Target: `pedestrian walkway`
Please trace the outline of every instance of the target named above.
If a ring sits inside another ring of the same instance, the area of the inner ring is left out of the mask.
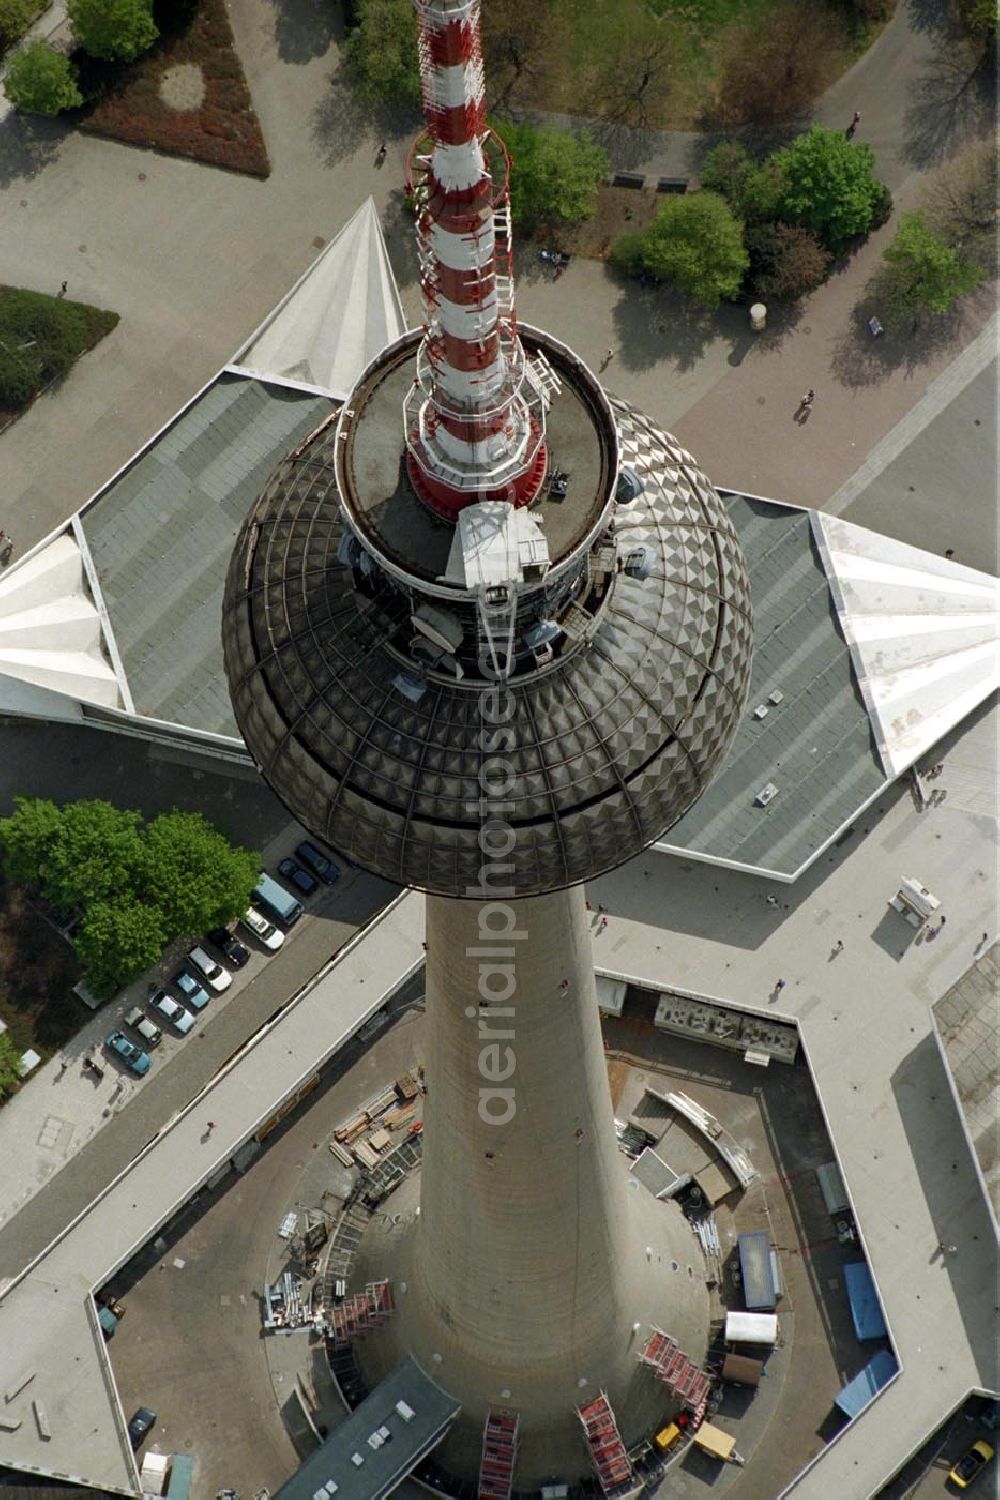
[[[168,948],[156,966],[86,1020],[76,1034],[0,1109],[0,1227],[8,1222],[103,1129],[167,1066],[184,1070],[183,1052],[197,1042],[198,1031],[213,1023],[218,1015],[266,970],[295,974],[295,944],[313,916],[330,917],[343,907],[345,892],[355,878],[353,872],[345,872],[346,878],[333,887],[322,886],[309,903],[309,915],[289,933],[286,945],[275,958],[262,951],[247,933],[241,934],[252,954],[248,967],[234,972],[234,984],[223,996],[213,995],[207,1008],[196,1016],[198,1027],[187,1037],[176,1037],[164,1022],[157,1020],[164,1036],[152,1053],[152,1067],[146,1079],[134,1078],[102,1052],[103,1039],[122,1026],[125,1014],[136,1005],[145,1011],[151,987],[169,987],[174,974],[181,968],[191,943],[179,939]],[[291,824],[263,853],[271,867],[303,836],[299,825]],[[104,1072],[101,1077],[83,1060],[95,1056]]]

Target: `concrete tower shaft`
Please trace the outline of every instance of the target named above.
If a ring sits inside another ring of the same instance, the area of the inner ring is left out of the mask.
[[[623,1309],[614,1267],[625,1257],[627,1184],[615,1138],[582,888],[511,902],[474,903],[429,896],[427,903],[427,1076],[421,1222],[417,1248],[418,1282],[436,1316],[510,1384],[518,1367],[556,1375],[587,1364],[616,1333]],[[570,1263],[565,1252],[568,1224],[576,1230]]]
[[[536,495],[544,474],[544,405],[530,386],[514,317],[507,156],[500,142],[486,129],[479,0],[416,0],[423,107],[428,131],[411,154],[410,187],[416,210],[425,331],[416,387],[406,413],[408,467],[416,492],[434,510],[452,520],[465,505],[491,498],[525,505]]]
[[[598,1011],[585,897],[580,887],[540,897],[480,904],[429,896],[427,903],[426,1099],[419,1217],[409,1215],[405,1195],[394,1194],[393,1213],[366,1243],[357,1282],[389,1274],[398,1291],[394,1320],[355,1352],[371,1384],[408,1353],[462,1402],[462,1412],[439,1455],[447,1472],[472,1478],[478,1469],[484,1421],[492,1410],[516,1411],[520,1418],[516,1488],[531,1489],[554,1476],[581,1476],[588,1468],[576,1407],[605,1390],[628,1444],[649,1432],[665,1410],[665,1394],[637,1360],[648,1326],[668,1321],[672,1335],[698,1358],[705,1345],[709,1304],[696,1243],[679,1211],[631,1188],[617,1141]]]

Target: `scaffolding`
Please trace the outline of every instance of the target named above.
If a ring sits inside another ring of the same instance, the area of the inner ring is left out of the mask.
[[[379,1282],[369,1282],[364,1291],[346,1298],[332,1307],[328,1315],[328,1330],[335,1346],[349,1343],[384,1323],[394,1310],[390,1285],[386,1280]]]
[[[599,1396],[577,1408],[578,1414],[583,1426],[592,1461],[603,1493],[607,1496],[623,1493],[630,1487],[633,1479],[633,1470],[606,1394],[602,1391]]]
[[[712,1385],[712,1378],[685,1354],[674,1339],[655,1327],[640,1358],[654,1373],[683,1403],[691,1413],[695,1431],[703,1419]]]
[[[489,1412],[484,1429],[478,1488],[478,1500],[509,1500],[512,1490],[513,1472],[515,1463],[519,1418],[515,1413]]]

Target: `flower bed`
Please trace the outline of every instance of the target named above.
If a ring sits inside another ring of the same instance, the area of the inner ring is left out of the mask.
[[[151,53],[127,69],[80,122],[80,129],[128,143],[266,179],[270,168],[263,137],[239,58],[223,0],[201,0],[189,26],[181,35],[165,36]],[[161,77],[185,65],[199,69],[205,89],[199,107],[180,111],[162,98]]]

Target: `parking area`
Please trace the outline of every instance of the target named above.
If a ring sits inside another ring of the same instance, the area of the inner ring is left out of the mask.
[[[657,1091],[680,1090],[716,1117],[735,1145],[747,1154],[758,1176],[746,1192],[732,1191],[714,1206],[721,1251],[722,1273],[713,1315],[742,1306],[736,1243],[740,1233],[765,1230],[778,1254],[783,1291],[778,1301],[779,1343],[765,1358],[765,1373],[757,1389],[728,1384],[712,1422],[735,1437],[737,1450],[747,1461],[746,1469],[720,1463],[691,1446],[671,1460],[658,1496],[690,1499],[700,1493],[754,1500],[778,1494],[842,1423],[832,1404],[843,1385],[886,1341],[857,1343],[843,1282],[843,1264],[862,1257],[856,1246],[841,1244],[814,1172],[834,1156],[810,1074],[801,1058],[793,1067],[776,1061],[764,1068],[745,1062],[742,1055],[657,1030],[652,1021],[658,997],[630,989],[622,1018],[605,1020],[605,1034],[614,1058],[611,1073],[617,1115],[634,1100],[647,1083]],[[700,1142],[683,1139],[672,1126],[661,1149],[673,1169],[684,1167],[685,1150],[696,1160]],[[739,1351],[759,1358],[763,1350],[749,1346]],[[783,1435],[780,1442],[761,1440],[777,1431]]]
[[[343,1412],[326,1370],[324,1346],[305,1332],[267,1337],[262,1330],[262,1285],[294,1266],[294,1250],[277,1232],[287,1214],[319,1207],[334,1213],[344,1174],[324,1144],[336,1126],[387,1081],[417,1064],[421,1054],[422,1012],[410,1010],[368,1042],[355,1041],[345,1048],[304,1111],[297,1112],[267,1138],[266,1146],[245,1175],[230,1174],[191,1203],[171,1229],[121,1272],[108,1289],[123,1299],[127,1312],[108,1349],[126,1418],[141,1404],[156,1410],[157,1425],[142,1449],[195,1456],[192,1500],[209,1500],[225,1486],[250,1494],[265,1485],[273,1492],[295,1470],[310,1438],[294,1389],[301,1378],[324,1425],[333,1425]],[[304,1445],[300,1454],[290,1433]]]

